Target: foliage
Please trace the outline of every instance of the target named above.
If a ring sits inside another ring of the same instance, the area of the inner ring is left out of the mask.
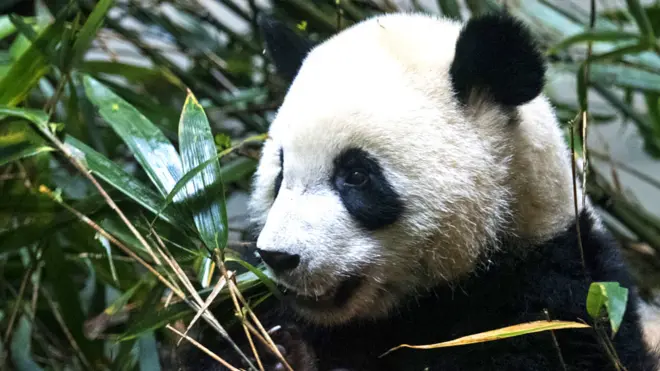
[[[397,10],[390,2],[280,0],[266,7],[253,1],[219,0],[220,17],[199,1],[176,0],[151,2],[100,0],[11,0],[0,5],[0,365],[10,364],[17,370],[59,369],[158,370],[170,367],[164,349],[195,330],[201,318],[221,335],[236,310],[249,301],[253,307],[270,294],[280,295],[256,262],[246,257],[246,234],[228,206],[232,199],[249,190],[250,177],[255,169],[258,147],[287,88],[272,71],[255,24],[256,13],[268,10],[318,41],[372,14]],[[576,158],[609,165],[575,172],[597,205],[613,218],[607,224],[624,242],[631,259],[657,266],[660,249],[660,220],[626,194],[616,179],[619,171],[630,172],[658,188],[660,181],[582,146],[589,125],[619,117],[635,126],[650,157],[660,158],[660,20],[660,8],[627,1],[628,9],[598,12],[595,20],[563,1],[528,0],[509,3],[508,10],[535,25],[551,63],[550,77],[572,76],[578,98],[574,102],[548,90],[576,150]],[[457,20],[502,7],[500,1],[438,1],[438,10]],[[601,282],[590,301],[599,315],[601,307],[616,307],[612,325],[623,312],[607,293],[618,285]],[[638,277],[648,291],[657,284],[656,273]],[[609,104],[606,111],[592,105],[590,98],[596,94]],[[496,336],[511,336],[519,333],[503,329]],[[223,308],[213,316],[205,308]],[[639,255],[641,245],[652,253]]]

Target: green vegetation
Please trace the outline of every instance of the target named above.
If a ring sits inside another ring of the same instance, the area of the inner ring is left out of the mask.
[[[372,14],[393,11],[395,6],[355,0],[281,0],[270,10],[257,7],[254,1],[222,0],[217,1],[5,0],[0,5],[0,369],[32,370],[163,370],[171,368],[170,350],[189,329],[191,333],[204,322],[221,334],[247,301],[252,308],[269,295],[280,295],[262,270],[241,259],[245,233],[228,215],[227,201],[236,194],[246,192],[267,127],[287,88],[273,73],[255,25],[255,13],[269,10],[318,41]],[[643,174],[581,144],[594,125],[617,118],[635,126],[650,157],[660,158],[660,4],[645,7],[631,0],[624,10],[583,12],[565,1],[506,1],[509,11],[533,24],[551,61],[549,80],[562,76],[570,76],[578,98],[572,102],[549,90],[576,155],[586,165],[598,162],[601,166],[576,167],[576,181],[584,183],[594,202],[610,215],[606,223],[621,239],[647,298],[660,283],[660,217],[649,212],[621,189],[617,174],[625,171],[654,186],[656,193],[644,197],[660,197],[660,175]],[[609,310],[611,327],[617,328],[628,293],[615,283],[594,283],[588,302],[591,316]],[[456,19],[502,7],[502,1],[438,1],[438,10]],[[530,325],[495,335],[503,337],[541,330]],[[606,102],[606,109],[589,105],[594,94]],[[222,9],[218,18],[202,5],[209,3]],[[215,307],[216,317],[205,310]]]

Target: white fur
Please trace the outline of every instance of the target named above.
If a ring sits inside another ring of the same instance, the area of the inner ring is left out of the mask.
[[[280,278],[281,283],[306,295],[321,295],[336,288],[343,276],[359,271],[369,277],[343,310],[331,313],[301,312],[309,320],[327,324],[342,322],[356,316],[380,316],[390,311],[400,295],[452,280],[475,269],[475,259],[489,246],[496,246],[495,238],[504,231],[525,241],[542,241],[566,228],[574,216],[570,155],[549,102],[541,96],[512,114],[474,94],[467,111],[459,107],[450,90],[449,70],[461,25],[447,19],[411,14],[391,14],[373,18],[347,29],[315,48],[306,59],[270,129],[270,139],[263,147],[263,156],[256,174],[250,207],[254,223],[263,228],[256,243],[260,249],[282,251],[301,255],[301,267]],[[342,149],[356,145],[375,155],[396,192],[401,195],[408,210],[396,224],[371,234],[359,229],[331,187],[332,162]],[[278,148],[284,148],[284,177],[278,198],[273,202],[273,182],[279,171]],[[376,297],[389,283],[385,296]]]

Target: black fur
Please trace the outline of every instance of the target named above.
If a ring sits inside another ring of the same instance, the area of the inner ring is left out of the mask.
[[[404,207],[400,197],[387,180],[377,160],[361,149],[351,148],[341,153],[334,161],[335,171],[333,178],[333,184],[345,207],[353,218],[355,218],[362,227],[368,230],[375,230],[394,223],[403,213]],[[349,185],[352,172],[358,172],[366,176],[367,182],[361,186]]]
[[[293,81],[299,70],[305,57],[314,45],[311,41],[301,36],[281,22],[271,17],[264,15],[259,15],[257,21],[262,33],[268,53],[272,59],[277,71],[280,76],[288,82]]]
[[[545,66],[542,54],[537,49],[532,35],[524,24],[504,13],[496,13],[469,20],[461,32],[455,48],[455,56],[450,69],[452,84],[459,101],[465,104],[474,88],[486,91],[493,100],[504,106],[517,106],[532,100],[541,93],[544,83]]]
[[[466,278],[453,289],[444,286],[425,296],[413,298],[388,320],[356,322],[331,329],[315,327],[300,322],[296,326],[303,336],[295,341],[283,341],[282,346],[300,359],[300,352],[307,352],[305,359],[317,358],[317,365],[297,364],[295,370],[317,370],[322,371],[344,368],[350,370],[425,370],[433,371],[512,370],[530,371],[561,370],[559,350],[568,371],[606,371],[615,369],[591,328],[554,331],[559,347],[554,346],[551,332],[544,332],[484,343],[431,350],[401,349],[379,358],[387,350],[400,344],[429,344],[530,321],[546,319],[545,309],[552,319],[592,323],[585,306],[590,281],[616,281],[631,291],[622,325],[612,341],[621,362],[630,371],[653,371],[658,365],[644,347],[636,308],[638,296],[624,267],[617,247],[609,235],[593,229],[593,223],[585,212],[579,218],[586,264],[586,277],[582,267],[575,224],[559,236],[534,248],[505,246],[492,256],[482,258],[491,262],[487,269]],[[266,327],[278,324],[296,323],[286,309],[269,309],[263,303],[259,314]],[[241,365],[232,350],[225,346],[218,354]],[[237,326],[234,339],[244,339]],[[194,368],[203,371],[225,369],[217,368]]]
[[[603,371],[615,369],[592,329],[571,329],[555,331],[558,347],[554,344],[551,331],[484,343],[429,350],[401,349],[379,359],[381,354],[400,344],[429,344],[530,321],[546,319],[546,309],[551,319],[592,322],[585,308],[589,284],[594,281],[616,281],[631,291],[623,322],[613,341],[616,352],[623,365],[630,371],[656,371],[657,362],[644,347],[637,313],[638,295],[624,266],[618,249],[610,235],[594,229],[592,221],[584,211],[579,218],[586,266],[583,270],[575,225],[553,239],[537,246],[516,246],[514,241],[503,241],[495,253],[482,257],[482,269],[455,283],[455,288],[439,286],[427,294],[411,297],[389,318],[377,321],[358,321],[331,328],[321,328],[297,320],[285,305],[275,299],[260,304],[255,311],[266,328],[280,324],[285,327],[273,339],[286,350],[286,357],[296,371],[363,370],[427,370],[431,371],[522,370],[529,371],[562,370],[559,352],[568,371]],[[519,23],[502,15],[488,16],[470,21],[463,31],[457,44],[456,58],[451,69],[452,80],[458,96],[464,103],[472,89],[485,88],[497,102],[508,107],[522,104],[538,95],[542,87],[544,68],[540,54],[534,51],[531,37]],[[387,182],[378,163],[366,153],[353,148],[337,158],[333,183],[349,211],[366,229],[374,229],[395,221],[403,211],[403,204]],[[183,362],[184,370],[208,371],[225,369],[199,352],[190,352]],[[215,337],[212,333],[203,343],[229,362],[240,367],[242,363],[231,347],[214,342]],[[346,186],[346,179],[356,169],[368,175],[368,182],[359,186]],[[243,341],[245,353],[250,354],[241,325],[231,328],[233,340]],[[266,362],[266,370],[280,370],[277,359],[270,357]]]

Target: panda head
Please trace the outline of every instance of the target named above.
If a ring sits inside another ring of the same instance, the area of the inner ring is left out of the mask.
[[[254,180],[249,208],[258,232],[257,250],[277,281],[287,288],[297,313],[314,323],[332,325],[356,318],[385,316],[402,298],[441,284],[450,284],[476,268],[503,234],[524,241],[543,240],[565,226],[573,213],[567,152],[550,106],[540,94],[544,83],[545,64],[525,26],[503,14],[484,16],[462,24],[446,19],[414,14],[389,14],[362,21],[315,46],[273,19],[260,18],[267,49],[281,75],[292,82],[271,127]]]

